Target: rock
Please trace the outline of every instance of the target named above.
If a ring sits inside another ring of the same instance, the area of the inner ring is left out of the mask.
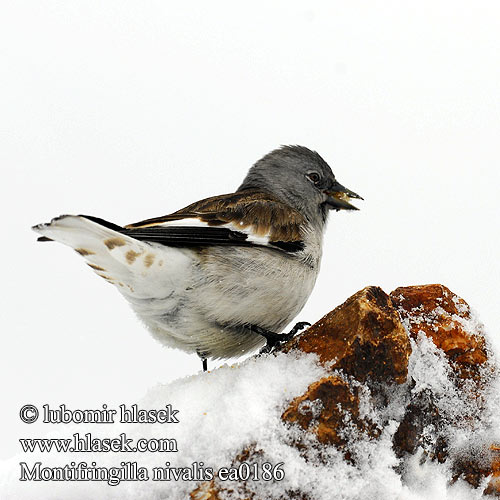
[[[304,430],[310,430],[317,438],[320,443],[327,444],[345,445],[345,438],[340,435],[338,431],[342,428],[346,413],[360,430],[364,427],[359,420],[359,399],[347,382],[337,376],[330,376],[313,383],[308,389],[306,393],[293,400],[287,410],[283,413],[282,418],[286,422],[298,424]]]
[[[469,457],[449,457],[449,428],[455,425],[468,425],[472,431],[485,404],[486,388],[489,380],[488,373],[493,368],[488,366],[488,352],[481,325],[472,321],[470,308],[466,302],[442,285],[399,287],[389,295],[412,339],[417,340],[419,335],[425,335],[443,352],[448,360],[452,383],[460,393],[466,414],[457,416],[440,409],[437,397],[431,390],[411,391],[404,416],[393,438],[393,444],[396,455],[401,458],[408,454],[414,454],[419,447],[424,449],[429,458],[441,462],[451,460],[455,479],[462,478],[477,488],[483,479],[491,473],[493,463],[490,455],[480,451]],[[433,438],[429,440],[429,433],[424,429],[433,429]]]
[[[398,458],[403,458],[407,455],[411,455],[415,453],[419,447],[425,450],[428,457],[441,463],[445,462],[448,455],[448,443],[445,430],[448,424],[448,415],[442,414],[436,405],[432,391],[426,390],[415,394],[409,398],[409,403],[407,404],[404,416],[397,429],[393,437],[393,448],[395,453]],[[425,432],[425,429],[432,429],[433,433]]]
[[[452,480],[463,479],[476,488],[480,486],[483,480],[488,477],[490,478],[484,493],[491,496],[500,497],[500,446],[496,445],[491,445],[487,450],[475,450],[475,453],[468,456],[464,456],[454,462],[452,472],[453,475]]]
[[[285,422],[296,424],[301,428],[315,435],[318,441],[323,444],[332,444],[345,452],[346,459],[351,460],[350,452],[346,449],[348,444],[345,431],[347,426],[352,429],[353,424],[360,433],[364,433],[373,437],[380,433],[375,425],[366,419],[360,418],[358,388],[353,387],[339,376],[330,376],[313,383],[303,395],[293,400],[291,404],[283,414],[282,418]]]
[[[413,339],[417,338],[420,331],[432,339],[436,346],[444,352],[451,362],[458,376],[463,379],[479,377],[478,371],[488,358],[482,327],[478,326],[478,333],[472,333],[466,329],[471,319],[471,311],[467,303],[443,285],[424,285],[424,286],[399,287],[391,293],[390,297],[408,331]]]
[[[215,480],[205,482],[201,483],[197,488],[190,493],[190,500],[220,500],[220,496],[218,494],[219,490],[215,484]]]
[[[408,361],[411,351],[408,336],[388,295],[379,287],[369,286],[358,292],[325,316],[300,336],[289,343],[285,350],[297,349],[307,353],[316,353],[322,363],[329,363],[333,370],[338,369],[360,381],[381,382],[389,384],[393,382],[400,384],[406,382]]]
[[[496,375],[495,366],[483,334],[482,325],[475,320],[467,303],[441,284],[397,288],[389,296],[378,287],[367,287],[355,294],[285,346],[284,353],[296,350],[316,354],[329,373],[309,386],[305,393],[292,400],[281,416],[283,422],[300,430],[286,446],[293,446],[306,461],[321,457],[321,448],[336,447],[349,465],[357,467],[356,457],[351,448],[359,439],[374,442],[390,423],[394,455],[399,459],[403,483],[407,460],[421,449],[424,453],[422,458],[446,464],[450,482],[464,480],[475,488],[484,486],[486,478],[491,477],[484,494],[500,496],[500,447],[490,441],[473,449],[468,447],[460,454],[449,442],[454,428],[459,427],[465,435],[474,436],[475,429],[487,430],[488,416],[483,419],[491,382]],[[260,500],[249,482],[231,486],[216,479],[201,485],[191,493],[190,500],[220,500],[224,498],[243,500]],[[266,450],[251,446],[235,455],[233,464],[260,462],[266,458]],[[280,499],[312,500],[300,487],[280,492]],[[423,368],[409,373],[409,361],[414,343],[414,356],[422,356]],[[431,379],[434,360],[440,366],[441,387]],[[399,409],[388,418],[385,409],[391,405]],[[430,355],[420,351],[422,345],[432,347]],[[425,336],[433,342],[424,343]],[[376,415],[375,422],[369,419]]]
[[[492,445],[490,448],[492,456],[491,465],[490,469],[486,471],[489,476],[491,472],[490,480],[488,485],[485,491],[486,494],[498,497],[500,497],[500,445]]]

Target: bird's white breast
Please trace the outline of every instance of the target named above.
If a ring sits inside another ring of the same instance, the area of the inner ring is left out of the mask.
[[[318,275],[321,252],[321,243],[310,238],[304,251],[297,255],[289,255],[284,252],[262,248],[236,248],[226,249],[221,247],[208,249],[201,255],[200,272],[197,277],[195,306],[203,315],[220,323],[237,324],[248,323],[258,325],[279,333],[300,311],[309,297]]]

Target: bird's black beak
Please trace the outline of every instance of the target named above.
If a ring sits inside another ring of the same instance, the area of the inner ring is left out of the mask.
[[[336,181],[327,189],[323,191],[327,196],[326,205],[330,208],[336,210],[359,210],[358,208],[350,204],[349,201],[350,199],[354,198],[363,200],[363,198]]]

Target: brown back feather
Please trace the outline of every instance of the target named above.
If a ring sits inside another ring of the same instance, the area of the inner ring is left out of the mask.
[[[263,236],[270,232],[270,242],[282,241],[286,242],[302,240],[301,226],[305,221],[304,217],[294,209],[280,201],[272,195],[259,190],[251,189],[203,199],[171,214],[138,222],[124,226],[128,229],[160,225],[166,222],[194,218],[198,218],[210,226],[217,226],[232,222],[238,227],[245,228],[250,226],[257,235]]]

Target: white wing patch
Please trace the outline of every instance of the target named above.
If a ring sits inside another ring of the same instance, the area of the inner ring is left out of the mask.
[[[181,219],[169,221],[158,224],[155,226],[162,227],[189,227],[224,228],[247,235],[247,241],[262,246],[270,246],[270,231],[263,235],[260,235],[255,232],[254,226],[251,225],[244,227],[244,222],[236,223],[231,222],[219,225],[211,225],[204,221],[198,218],[183,218]]]

